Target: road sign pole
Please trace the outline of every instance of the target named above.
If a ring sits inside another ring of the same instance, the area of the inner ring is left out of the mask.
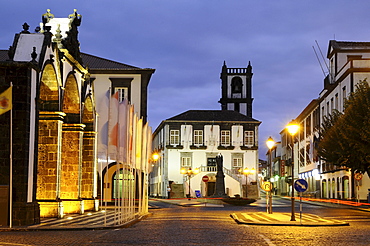
[[[308,182],[303,179],[299,179],[295,181],[293,185],[295,189],[298,193],[299,191],[300,203],[300,223],[302,223],[302,192],[306,191],[308,188]]]
[[[302,192],[299,192],[300,198],[300,222],[302,225]]]

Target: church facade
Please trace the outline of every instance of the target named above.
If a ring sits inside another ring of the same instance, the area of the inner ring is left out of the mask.
[[[0,195],[3,202],[0,217],[4,219],[0,224],[5,225],[27,225],[39,223],[41,217],[62,217],[68,214],[99,210],[100,198],[112,199],[112,176],[119,176],[115,183],[121,187],[124,187],[122,173],[130,173],[132,187],[130,192],[132,203],[124,205],[135,206],[134,201],[139,196],[142,200],[140,214],[146,207],[143,200],[146,196],[144,183],[147,176],[148,150],[150,146],[139,145],[135,150],[141,154],[134,166],[130,164],[128,159],[118,167],[118,156],[110,160],[105,158],[104,165],[99,162],[99,154],[108,151],[104,144],[108,145],[108,131],[111,131],[111,137],[117,139],[118,134],[104,124],[109,116],[104,113],[110,110],[112,98],[122,92],[127,114],[125,125],[127,130],[135,125],[136,133],[130,138],[143,140],[151,137],[151,130],[146,124],[147,85],[155,69],[142,69],[82,53],[79,48],[78,31],[82,18],[76,11],[67,18],[55,18],[49,9],[42,17],[42,21],[33,34],[29,30],[29,25],[25,23],[21,32],[15,35],[14,41],[8,50],[0,50],[0,93],[12,87],[12,110],[0,115],[0,121],[3,126],[0,130],[0,143],[4,146],[0,151]],[[126,148],[125,156],[137,156],[137,152],[129,152]],[[102,178],[102,173],[111,173],[106,179]],[[134,215],[125,214],[126,219],[132,219]],[[117,166],[113,171],[107,171],[111,166]],[[134,209],[122,211],[136,213]],[[111,87],[116,87],[116,91],[111,91]],[[135,180],[140,176],[140,184]],[[137,105],[130,104],[129,99]],[[115,198],[122,198],[122,194]]]

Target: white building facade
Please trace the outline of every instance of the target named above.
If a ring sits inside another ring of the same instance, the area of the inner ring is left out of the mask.
[[[150,195],[158,197],[168,197],[167,188],[171,188],[171,198],[185,197],[189,192],[190,186],[190,196],[210,197],[214,194],[216,178],[216,156],[220,154],[223,156],[223,168],[225,179],[226,194],[230,196],[239,195],[251,197],[258,197],[257,184],[257,172],[245,177],[240,171],[246,168],[258,170],[258,127],[261,122],[234,111],[222,110],[190,110],[162,122],[154,133],[153,149],[161,155],[159,161],[154,164],[150,182]],[[199,173],[189,177],[181,173],[182,168],[198,169]],[[208,178],[207,182],[202,181],[204,176]]]
[[[321,160],[317,153],[317,147],[319,139],[319,130],[323,122],[325,117],[329,115],[335,110],[343,112],[345,99],[356,89],[356,84],[365,79],[369,80],[370,76],[370,42],[346,42],[331,40],[328,48],[327,57],[329,60],[329,72],[324,81],[324,88],[320,93],[318,98],[311,101],[295,120],[300,125],[300,129],[294,138],[294,177],[304,179],[308,182],[309,188],[303,195],[307,196],[319,198],[366,200],[370,183],[368,176],[364,175],[362,181],[355,181],[352,169],[344,166],[337,166]],[[286,130],[280,132],[282,143],[282,147],[281,166],[285,166],[285,171],[281,177],[287,180],[288,185],[286,193],[288,194],[291,190],[291,180],[288,180],[292,173],[291,164],[292,158],[292,138]]]
[[[216,173],[216,156],[220,154],[223,156],[223,169],[225,177],[225,193],[230,196],[238,195],[252,197],[258,197],[257,179],[258,165],[258,126],[262,123],[252,118],[252,67],[250,63],[244,68],[228,68],[225,61],[220,74],[221,84],[221,97],[219,102],[222,110],[190,110],[162,122],[154,132],[153,147],[161,156],[158,162],[153,165],[150,182],[150,195],[161,197],[184,197],[186,194],[192,196],[212,197],[215,191]],[[190,175],[181,173],[181,169],[188,170],[196,170],[200,173]],[[243,175],[243,169],[252,173],[248,175]],[[169,188],[171,192],[167,193]]]
[[[356,89],[356,84],[365,79],[370,80],[370,42],[343,42],[332,40],[329,43],[327,58],[329,59],[330,69],[329,74],[324,83],[324,88],[320,95],[320,122],[322,123],[325,116],[327,116],[335,109],[343,113],[343,107],[345,99]],[[359,182],[354,180],[352,169],[342,166],[336,166],[332,164],[321,161],[319,168],[320,173],[322,197],[326,198],[349,199],[358,199],[363,200],[367,199],[368,189],[370,186],[370,181],[367,175]]]

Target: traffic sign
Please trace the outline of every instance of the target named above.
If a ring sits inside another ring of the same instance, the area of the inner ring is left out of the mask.
[[[209,181],[209,177],[206,175],[202,177],[202,181],[204,182],[208,182]]]
[[[361,180],[363,178],[363,174],[361,173],[356,173],[355,172],[354,177],[356,180]]]
[[[262,187],[263,190],[267,191],[271,191],[271,183],[269,182],[263,182]]]
[[[308,184],[306,180],[302,179],[299,179],[294,182],[294,186],[295,190],[299,192],[303,192],[307,190],[308,188]]]

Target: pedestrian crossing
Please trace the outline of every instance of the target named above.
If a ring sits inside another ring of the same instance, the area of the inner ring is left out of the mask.
[[[287,201],[281,200],[276,200],[278,199],[274,200],[273,198],[272,205],[274,207],[290,207],[291,205],[286,202]],[[260,199],[255,202],[248,205],[250,206],[261,207],[266,207],[267,205],[267,200],[265,199]]]
[[[45,229],[49,228],[58,229],[65,229],[67,228],[76,229],[80,228],[117,227],[141,217],[137,214],[129,216],[121,216],[121,213],[113,210],[103,210],[97,212],[87,213],[80,215],[78,214],[68,215],[61,219],[55,218],[42,218],[40,224],[28,226],[29,229]]]
[[[328,219],[320,217],[316,215],[304,213],[305,214],[295,213],[295,221],[291,221],[292,218],[291,213],[275,213],[269,214],[265,212],[255,212],[253,213],[239,213],[230,215],[239,223],[245,224],[272,225],[309,225],[313,226],[324,225],[350,225],[346,222],[341,221],[334,219]]]

